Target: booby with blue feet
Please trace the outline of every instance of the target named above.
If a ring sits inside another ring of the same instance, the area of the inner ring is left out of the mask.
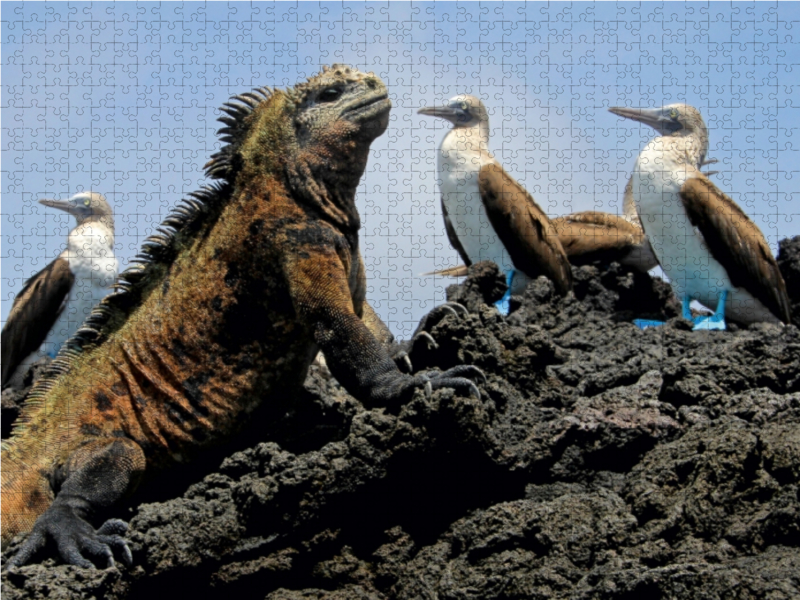
[[[786,323],[790,321],[790,306],[785,284],[768,244],[761,231],[732,199],[717,188],[697,167],[707,163],[708,131],[699,111],[688,104],[672,104],[659,108],[610,108],[611,113],[651,126],[660,134],[646,145],[637,158],[631,182],[633,198],[641,224],[659,261],[683,307],[684,316],[694,321],[696,329],[726,329],[726,318],[745,325],[758,322]],[[710,317],[693,317],[688,306],[692,299],[717,310]]]
[[[22,378],[30,365],[44,355],[55,356],[65,341],[70,338],[89,315],[93,307],[110,292],[117,273],[117,262],[114,252],[114,221],[112,209],[103,195],[92,192],[81,192],[66,200],[39,199],[44,206],[64,211],[75,217],[77,225],[68,235],[67,246],[52,262],[30,278],[16,297],[2,332],[2,386],[9,384],[20,386]]]
[[[623,215],[594,211],[586,211],[553,218],[551,222],[567,255],[569,262],[574,266],[594,264],[608,264],[616,262],[645,273],[658,266],[658,261],[642,228],[633,199],[632,182],[632,175],[623,192]],[[464,264],[423,274],[454,277],[465,277],[469,270]],[[700,166],[715,163],[715,159],[703,161]],[[703,173],[707,176],[714,175],[715,170]]]
[[[455,126],[442,141],[438,157],[442,209],[448,238],[467,266],[486,259],[495,262],[506,276],[509,290],[496,305],[502,314],[508,314],[510,294],[521,294],[529,282],[543,274],[552,280],[558,293],[565,296],[572,288],[572,274],[566,254],[547,216],[523,187],[507,173],[489,151],[489,122],[487,110],[479,98],[469,95],[456,95],[444,105],[419,109],[419,114],[443,118]]]

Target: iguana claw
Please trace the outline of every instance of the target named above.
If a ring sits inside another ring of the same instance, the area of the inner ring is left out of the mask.
[[[404,373],[409,374],[413,372],[413,366],[407,352],[404,350],[398,350],[392,357],[399,370]]]
[[[460,392],[466,390],[471,395],[480,400],[481,394],[477,386],[468,377],[476,379],[481,383],[485,383],[486,379],[485,375],[482,370],[474,366],[468,365],[460,365],[443,372],[432,371],[427,372],[421,375],[426,378],[426,394],[429,394],[428,387],[432,390],[448,387]]]
[[[400,371],[409,374],[413,372],[413,357],[416,353],[437,350],[439,345],[431,334],[425,330],[431,328],[445,317],[451,315],[459,318],[468,314],[468,310],[461,304],[454,302],[447,302],[436,307],[422,318],[411,339],[395,345],[390,351],[390,355]]]
[[[127,523],[118,519],[107,520],[97,531],[69,507],[59,506],[53,504],[40,518],[16,555],[9,560],[8,567],[12,568],[24,565],[38,552],[44,547],[48,537],[53,539],[63,560],[69,564],[91,569],[96,568],[94,563],[84,556],[89,555],[105,562],[105,568],[115,567],[114,552],[119,553],[124,563],[130,567],[134,561],[127,540],[121,536],[129,529]]]
[[[447,315],[452,314],[458,318],[468,314],[468,310],[461,304],[454,302],[447,302],[436,307],[423,317],[412,337],[412,340],[431,326],[430,322],[435,320],[436,324]]]
[[[412,348],[418,340],[422,340],[426,341],[428,349],[438,349],[439,345],[429,333],[425,331],[421,331],[415,335],[412,339]]]
[[[466,315],[468,314],[468,310],[462,304],[455,302],[447,302],[436,308],[446,312],[448,311],[457,316]]]

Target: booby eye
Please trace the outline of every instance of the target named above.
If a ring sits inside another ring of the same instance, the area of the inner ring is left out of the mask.
[[[343,92],[343,88],[333,87],[324,89],[317,98],[323,102],[331,102],[336,100],[341,96]]]
[[[89,206],[91,202],[89,199],[85,199],[83,203],[85,206]]]
[[[670,116],[670,118],[675,119],[677,118],[679,113],[678,112],[675,108],[671,109],[669,114]]]
[[[468,109],[468,104],[465,102],[461,102],[460,104],[460,108],[465,111]]]

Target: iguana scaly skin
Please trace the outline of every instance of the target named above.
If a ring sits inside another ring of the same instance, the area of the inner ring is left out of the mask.
[[[365,276],[358,246],[359,217],[354,202],[356,187],[365,169],[370,143],[386,130],[391,104],[381,79],[338,64],[287,91],[263,89],[239,96],[224,107],[223,147],[206,166],[208,175],[223,180],[184,201],[145,242],[137,265],[119,276],[116,293],[106,298],[55,360],[48,374],[33,390],[9,441],[2,448],[2,537],[5,544],[18,533],[31,532],[10,565],[24,564],[52,537],[65,561],[90,568],[90,558],[112,564],[114,552],[131,562],[123,521],[111,519],[96,531],[88,521],[134,490],[146,472],[188,460],[198,449],[230,436],[270,394],[285,396],[302,383],[317,349],[324,351],[330,371],[349,392],[367,404],[384,405],[408,400],[416,387],[450,387],[476,392],[474,384],[462,376],[481,377],[479,369],[461,366],[440,374],[403,375],[360,317],[365,307]],[[367,308],[370,322],[377,317]]]

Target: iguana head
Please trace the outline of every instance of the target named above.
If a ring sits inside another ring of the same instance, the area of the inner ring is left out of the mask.
[[[289,95],[295,101],[296,111],[294,122],[298,145],[305,150],[328,148],[335,149],[343,147],[353,140],[363,141],[368,144],[383,133],[387,126],[391,105],[386,87],[380,79],[372,73],[364,73],[343,65],[335,65],[330,68],[325,67],[322,72],[290,90]]]
[[[295,196],[321,208],[329,217],[348,227],[357,226],[358,217],[354,205],[355,190],[366,166],[370,143],[386,130],[391,106],[386,87],[379,77],[342,65],[326,67],[318,74],[286,91],[263,88],[236,97],[221,109],[227,114],[220,119],[226,126],[219,131],[228,144],[212,157],[206,167],[208,176],[226,180],[235,186],[260,185],[265,178],[284,179]],[[332,213],[346,212],[338,216]]]

